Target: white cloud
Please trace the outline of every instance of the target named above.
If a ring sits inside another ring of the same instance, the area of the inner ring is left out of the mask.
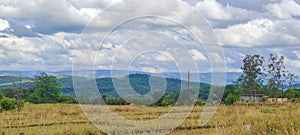
[[[198,2],[195,6],[195,8],[201,12],[205,16],[209,19],[212,20],[232,20],[230,21],[236,20],[240,20],[249,19],[253,12],[249,11],[245,9],[235,7],[231,6],[228,4],[225,6],[224,6],[220,3],[219,3],[215,0],[205,0]]]
[[[236,61],[234,59],[227,57],[226,58],[226,63],[235,63]]]
[[[0,19],[0,31],[4,30],[10,27],[9,22],[5,20]]]
[[[214,62],[219,62],[224,61],[224,57],[223,59],[218,53],[212,52],[210,54],[209,52],[210,60]]]
[[[289,58],[285,56],[285,63],[287,70],[288,68],[290,72],[296,74],[296,75],[300,75],[299,73],[300,63],[300,59],[289,59]]]
[[[155,59],[158,61],[163,62],[173,61],[174,59],[174,58],[170,52],[166,51],[161,51],[163,52],[159,52],[162,54],[156,55]]]
[[[218,29],[217,28],[216,33],[219,39],[221,40],[222,44],[236,46],[248,47],[259,46],[285,45],[299,45],[300,41],[299,40],[299,34],[297,33],[292,31],[293,29],[298,28],[300,27],[300,21],[296,20],[282,21],[273,21],[269,19],[258,19],[249,22],[245,24],[240,24],[228,27],[229,28],[223,29]],[[293,24],[292,26],[290,25]]]
[[[68,53],[61,44],[58,44],[47,38],[16,38],[16,37],[12,39],[8,38],[0,38],[0,43],[2,51],[1,52],[1,56],[0,65],[1,69],[6,70],[51,70],[61,68],[59,69],[69,68],[69,70],[71,66],[71,62],[69,59]]]
[[[242,72],[242,70],[238,68],[231,68],[227,67],[225,72]]]
[[[141,70],[145,72],[154,73],[158,72],[157,71],[155,68],[147,67],[142,67]]]
[[[121,1],[122,0],[67,0],[68,2],[78,8],[100,8],[102,9],[106,7],[114,4]]]
[[[9,5],[0,5],[0,18],[8,18],[23,21],[28,21],[33,22],[35,30],[38,32],[47,34],[52,33],[59,31],[73,31],[69,29],[79,29],[75,31],[80,32],[83,27],[93,18],[99,13],[101,9],[85,7],[76,8],[73,4],[63,0],[54,0],[50,1],[46,0],[32,0],[28,1],[18,1],[16,5],[13,4]],[[86,1],[87,3],[90,1]]]
[[[203,69],[207,69],[200,66],[204,65],[207,66],[207,56],[201,51],[195,49],[193,50],[176,49],[176,42],[171,41],[167,38],[159,40],[154,37],[146,37],[137,42],[136,46],[121,48],[121,44],[140,32],[160,30],[163,34],[175,39],[182,43],[191,45],[196,43],[188,36],[189,32],[181,29],[171,22],[150,18],[143,19],[129,23],[119,28],[119,32],[114,33],[105,41],[101,52],[96,52],[99,47],[101,38],[106,35],[101,28],[105,28],[119,24],[119,19],[127,15],[154,14],[162,14],[186,22],[195,22],[196,18],[184,9],[182,5],[178,5],[175,1],[161,0],[159,5],[153,1],[146,1],[144,4],[139,1],[130,0],[127,2],[122,2],[110,12],[105,13],[98,17],[94,18],[98,13],[102,12],[104,8],[113,4],[121,0],[55,0],[53,1],[41,0],[19,1],[15,4],[6,0],[0,4],[0,31],[10,28],[14,33],[0,33],[0,69],[27,69],[25,70],[71,69],[71,61],[73,56],[84,66],[95,62],[97,67],[108,70],[115,53],[119,51],[120,55],[116,61],[121,63],[130,60],[137,54],[144,49],[153,44],[164,43],[153,47],[163,52],[148,59],[144,59],[143,63],[137,63],[135,69],[145,71],[157,72],[166,71],[171,68],[170,63],[174,61],[187,65],[191,63],[190,58],[186,56],[189,52],[194,60],[201,61],[196,64]],[[234,5],[232,1],[228,2],[220,0],[204,0],[195,2],[195,9],[199,11],[213,23],[218,22],[221,26],[214,30],[222,44],[237,47],[236,52],[231,51],[228,57],[224,59],[217,53],[210,53],[211,60],[218,62],[225,61],[231,66],[226,71],[240,71],[241,60],[246,54],[250,54],[254,52],[263,53],[255,50],[251,52],[246,49],[240,49],[243,47],[256,48],[258,51],[260,47],[269,47],[270,53],[275,46],[298,46],[300,43],[300,34],[299,36],[300,24],[299,17],[300,15],[299,4],[291,0],[283,0],[279,2],[274,1],[270,2],[258,2],[248,1],[245,3],[262,3],[254,8],[248,9],[243,8],[237,4]],[[14,22],[25,27],[28,32],[38,32],[41,38],[29,38],[28,34],[24,34],[25,29],[17,32],[20,27],[15,27]],[[91,33],[86,33],[83,35],[78,34],[82,29],[91,19],[95,19],[95,23],[91,25]],[[296,69],[300,67],[299,60],[290,59],[288,63],[292,68]],[[299,51],[294,51],[293,57],[300,58]],[[201,30],[192,26],[192,30],[202,32]],[[24,36],[17,36],[16,33],[23,33]],[[237,3],[243,4],[244,1]],[[79,49],[78,53],[74,50]]]
[[[191,52],[189,53],[191,53],[194,60],[197,60],[202,61],[207,59],[202,53],[197,50],[193,49],[189,51]]]
[[[165,61],[169,61],[171,60],[167,57],[163,55],[158,55],[154,58],[158,61],[163,61],[161,62]]]
[[[279,3],[271,3],[264,6],[265,9],[269,11],[272,15],[280,19],[289,19],[295,17],[299,17],[300,15],[300,5],[293,0],[283,0]]]
[[[300,59],[300,51],[295,51],[291,52],[293,53],[298,57],[296,58]]]

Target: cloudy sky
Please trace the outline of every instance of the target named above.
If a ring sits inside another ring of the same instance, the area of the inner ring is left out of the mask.
[[[210,72],[214,62],[226,62],[226,69],[215,67],[215,71],[240,72],[241,61],[246,54],[259,54],[267,57],[271,53],[285,56],[287,68],[296,74],[300,65],[300,0],[187,0],[176,2],[172,0],[155,0],[151,1],[131,0],[26,0],[0,0],[0,70],[30,70],[49,71],[72,70],[72,60],[76,63],[76,67],[84,67],[92,65],[97,69],[126,69],[153,72],[169,72],[183,70],[179,65],[186,65],[188,69],[195,64],[199,72]],[[201,40],[206,39],[205,34],[208,24],[216,38],[220,48],[212,48],[204,43],[206,41],[198,41],[191,32],[199,30],[203,33]],[[207,25],[194,28],[195,22],[202,19],[193,13],[204,15]],[[131,16],[147,15],[149,14],[163,16],[163,18],[155,17],[144,17],[127,20],[121,20]],[[177,20],[184,25],[180,25],[172,20]]]

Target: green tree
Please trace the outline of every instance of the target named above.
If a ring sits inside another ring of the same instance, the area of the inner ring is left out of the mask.
[[[264,57],[263,57],[259,55],[246,55],[246,56],[243,60],[243,67],[240,68],[243,70],[243,73],[237,81],[237,83],[238,87],[242,87],[246,93],[251,93],[251,91],[257,89],[262,86],[263,81],[262,76],[264,76],[263,69]]]
[[[289,99],[296,98],[300,98],[300,89],[289,89],[285,92],[285,96]]]
[[[18,98],[18,90],[13,88],[3,88],[5,89],[1,89],[0,92],[3,96],[11,98]]]
[[[14,109],[18,107],[18,103],[17,99],[13,98],[5,97],[3,97],[0,101],[1,110],[2,109],[6,111]],[[24,105],[24,104],[25,103],[21,104]]]
[[[57,78],[54,76],[49,75],[45,73],[41,73],[41,75],[39,76],[35,76],[34,80],[35,84],[34,88],[34,92],[29,95],[28,100],[29,102],[36,103],[52,103],[59,102],[60,98],[60,92],[62,88],[62,86],[57,82]]]
[[[239,96],[233,94],[229,94],[226,98],[224,103],[227,105],[231,105],[235,102],[239,100]]]
[[[225,101],[226,97],[230,94],[238,95],[243,93],[239,93],[237,92],[238,88],[235,84],[228,84],[230,85],[226,85],[225,88],[223,96],[222,101]]]

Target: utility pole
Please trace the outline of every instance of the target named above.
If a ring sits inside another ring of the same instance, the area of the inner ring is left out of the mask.
[[[188,69],[188,94],[190,97],[190,73]]]

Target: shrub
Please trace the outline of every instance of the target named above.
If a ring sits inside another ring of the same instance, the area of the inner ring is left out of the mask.
[[[264,102],[268,101],[267,100],[267,97],[262,97],[261,101]]]
[[[18,90],[13,88],[3,88],[5,89],[1,89],[0,92],[3,96],[11,98],[17,98],[18,96]]]
[[[59,101],[61,103],[69,103],[67,104],[77,103],[77,101],[75,100],[76,99],[70,96],[60,96]]]
[[[239,97],[236,95],[230,94],[226,97],[225,102],[226,105],[231,105],[235,102],[239,100]]]
[[[6,111],[11,110],[17,108],[18,102],[15,98],[13,98],[3,97],[0,101],[0,105],[2,109]]]
[[[300,102],[300,99],[298,98],[292,98],[288,100],[291,102],[296,103]]]
[[[206,104],[206,102],[204,100],[200,99],[197,100],[195,105],[197,106],[201,106]]]
[[[167,106],[174,105],[175,104],[173,100],[167,99],[166,99],[162,101],[162,106]]]

